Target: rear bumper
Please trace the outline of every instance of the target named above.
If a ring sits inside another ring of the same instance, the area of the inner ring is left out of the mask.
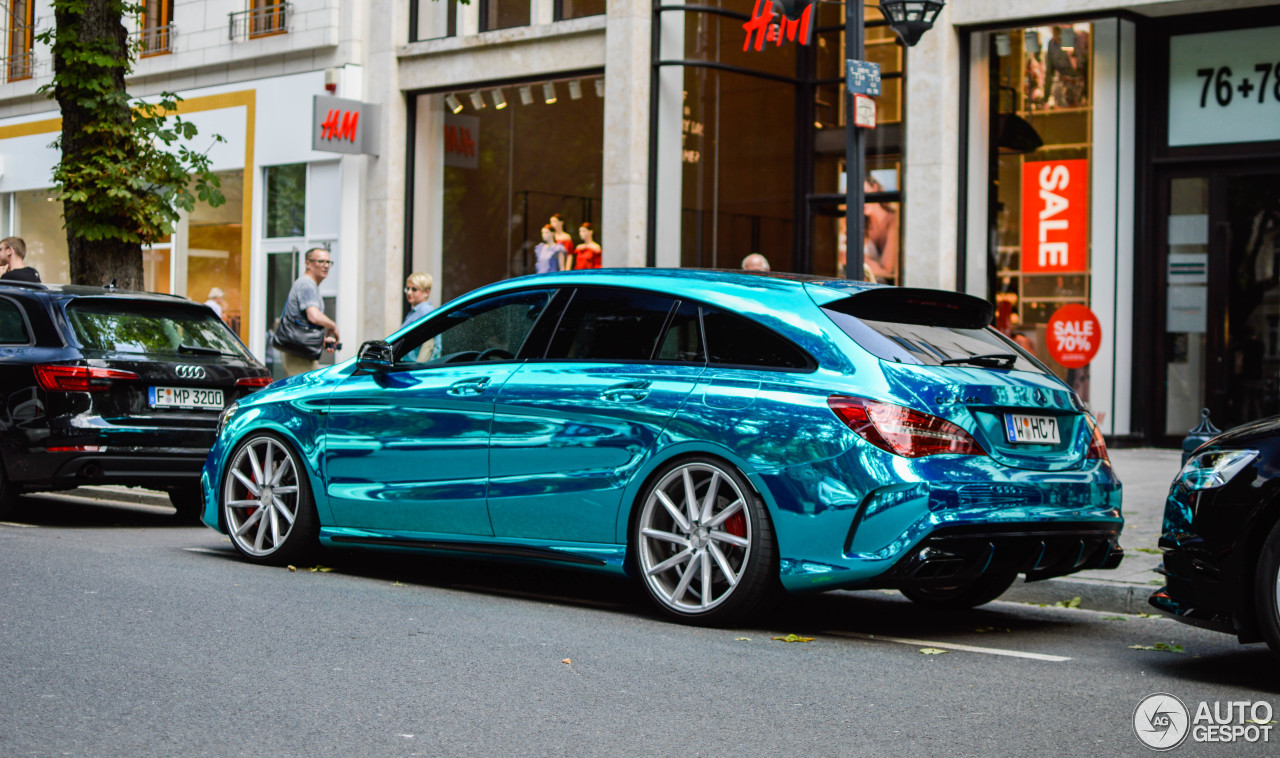
[[[93,484],[119,484],[158,488],[186,485],[196,485],[208,452],[198,448],[121,448],[104,446],[101,450],[56,452],[42,449],[8,457],[7,471],[11,482],[25,490],[58,489]]]
[[[1119,529],[1095,523],[1043,523],[1038,524],[943,527],[931,533],[897,562],[894,567],[877,579],[877,586],[889,588],[928,588],[967,584],[992,571],[1022,573],[1028,581],[1037,581],[1091,569],[1115,569],[1123,559],[1123,549],[1118,545]]]

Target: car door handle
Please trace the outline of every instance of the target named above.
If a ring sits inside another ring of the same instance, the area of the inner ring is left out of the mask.
[[[490,381],[490,377],[476,377],[458,381],[449,386],[447,394],[454,396],[469,396],[482,394],[485,390]]]
[[[650,381],[638,380],[615,385],[608,388],[600,393],[600,398],[606,401],[630,403],[639,402],[645,399],[649,393],[651,385]]]

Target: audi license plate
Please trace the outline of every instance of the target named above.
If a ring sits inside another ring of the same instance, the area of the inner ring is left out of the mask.
[[[1052,416],[1039,416],[1016,414],[1005,414],[1005,427],[1008,441],[1012,443],[1025,443],[1056,444],[1060,442],[1058,419]]]
[[[224,403],[223,390],[199,388],[154,386],[149,388],[150,406],[157,408],[169,407],[174,408],[193,408],[213,410],[222,410]]]

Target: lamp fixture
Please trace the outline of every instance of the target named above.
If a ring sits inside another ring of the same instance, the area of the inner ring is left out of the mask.
[[[1004,32],[999,32],[994,35],[994,39],[997,56],[1002,57],[1008,57],[1011,53],[1011,41],[1008,33]]]
[[[605,83],[603,77],[594,79],[594,85],[596,96],[602,99],[604,98],[605,88]]]
[[[913,47],[925,32],[931,29],[937,17],[945,4],[945,0],[880,0],[880,8],[890,26],[898,35],[906,47]]]
[[[1060,28],[1059,43],[1061,48],[1065,50],[1073,50],[1076,43],[1076,36],[1073,26],[1064,26]]]
[[[582,96],[581,82],[577,79],[573,79],[568,82],[568,87],[571,100],[579,100]]]
[[[554,84],[553,82],[547,82],[542,85],[544,100],[545,104],[553,104],[557,102],[557,97]]]
[[[519,93],[522,105],[528,106],[533,104],[534,100],[531,88],[529,85],[519,87]]]
[[[1032,55],[1038,54],[1041,50],[1039,35],[1037,31],[1028,29],[1025,33],[1025,46],[1026,52]]]
[[[496,88],[490,92],[491,99],[496,110],[501,110],[507,107],[508,104],[504,94],[500,88]]]
[[[478,111],[487,107],[482,95],[478,90],[474,92],[470,93],[470,99],[474,109]]]
[[[463,105],[454,93],[450,93],[445,96],[444,101],[447,107],[452,113],[457,114],[463,110]]]

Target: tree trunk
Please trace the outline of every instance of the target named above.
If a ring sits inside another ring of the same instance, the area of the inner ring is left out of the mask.
[[[100,155],[103,147],[114,147],[126,155],[135,150],[128,135],[132,117],[125,91],[125,65],[107,65],[90,74],[110,83],[118,97],[113,99],[71,84],[55,87],[55,93],[62,115],[62,159],[64,164],[75,165],[91,147]],[[72,284],[105,285],[113,282],[122,289],[144,289],[141,244],[117,239],[87,239],[82,235],[96,223],[95,212],[85,203],[68,198],[63,207]],[[102,44],[113,58],[128,65],[127,34],[121,20],[121,6],[117,0],[85,0],[82,14],[59,9],[55,13],[57,35],[65,39],[78,37],[85,45]],[[97,130],[88,128],[104,120],[125,127],[118,130]],[[76,64],[78,80],[83,81],[91,64],[81,60]],[[54,50],[55,72],[71,67]],[[90,193],[101,190],[90,185],[82,187],[66,187],[72,191],[80,189]]]

